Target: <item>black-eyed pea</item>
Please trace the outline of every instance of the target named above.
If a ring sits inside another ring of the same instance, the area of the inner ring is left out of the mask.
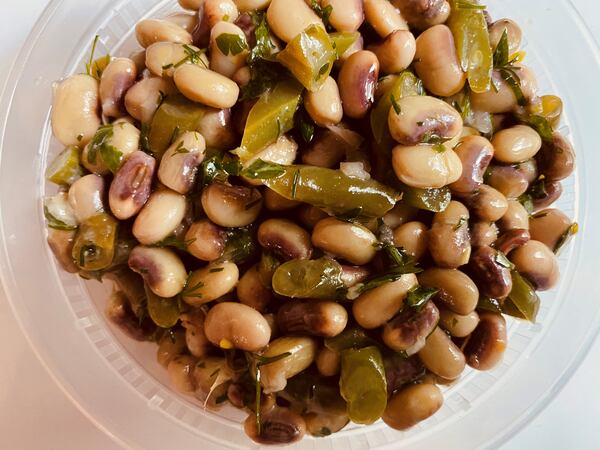
[[[176,139],[163,155],[158,172],[158,178],[162,184],[176,192],[182,194],[186,194],[193,188],[198,167],[204,161],[206,145],[204,138],[200,133],[191,131],[184,133]]]
[[[435,214],[431,228],[428,234],[428,243],[429,251],[435,263],[438,267],[454,269],[468,263],[471,252],[471,247],[469,229],[469,212],[465,206],[461,203],[456,201],[451,201],[446,210]]]
[[[264,445],[282,445],[291,444],[301,440],[304,436],[306,432],[306,422],[300,415],[286,408],[277,407],[261,412],[261,426],[259,430],[256,419],[255,414],[249,414],[244,423],[244,428],[246,435],[250,437],[254,442]]]
[[[450,189],[454,192],[460,194],[468,194],[477,191],[483,183],[483,179],[494,154],[494,149],[491,143],[485,138],[478,135],[463,137],[458,145],[454,150],[462,162],[462,175],[458,180],[450,185]]]
[[[497,225],[493,222],[475,222],[471,227],[471,243],[472,247],[487,246],[491,246],[495,242],[498,237],[499,231]]]
[[[462,162],[456,153],[445,145],[443,149],[436,146],[427,145],[405,146],[398,145],[392,150],[392,162],[394,171],[397,177],[408,186],[424,189],[435,188],[441,188],[458,181],[462,174]]]
[[[271,189],[266,188],[263,192],[265,207],[267,210],[276,212],[285,211],[295,208],[301,204],[301,202],[287,199]]]
[[[537,290],[544,291],[553,288],[557,283],[559,278],[560,272],[558,261],[555,255],[544,243],[535,240],[531,240],[524,245],[516,249],[511,253],[510,258],[519,273],[529,280]]]
[[[165,248],[138,246],[131,251],[128,261],[129,267],[135,272],[141,275],[152,292],[158,296],[165,298],[170,298],[175,296],[181,292],[186,284],[187,272],[181,260],[172,250]]]
[[[529,159],[536,155],[542,146],[542,140],[539,134],[531,127],[524,125],[516,125],[516,126],[502,130],[495,134],[492,140],[495,151],[494,158],[500,162],[512,164],[521,162]]]
[[[572,145],[563,135],[558,132],[554,132],[551,141],[547,141],[542,144],[542,148],[536,156],[537,161],[539,166],[540,172],[544,174],[548,180],[557,181],[567,178],[572,174],[575,168],[575,152]]]
[[[97,80],[89,75],[77,74],[62,81],[55,86],[51,118],[52,129],[55,137],[65,146],[84,146],[92,139],[101,123],[99,112],[100,107],[99,96],[99,84]]]
[[[343,64],[338,76],[338,84],[343,107],[344,114],[351,118],[357,119],[364,118],[374,103],[374,96],[379,74],[379,62],[376,55],[372,52],[365,50],[361,50],[351,55]]]
[[[571,219],[558,209],[543,210],[529,218],[529,227],[532,239],[542,242],[550,249],[555,249],[560,240],[570,228],[572,224]]]
[[[396,280],[362,293],[352,304],[352,310],[354,318],[359,325],[366,329],[372,329],[377,328],[383,325],[393,317],[396,313],[402,309],[405,300],[410,290],[417,286],[417,277],[413,274],[407,274]]]
[[[210,69],[231,79],[238,69],[240,69],[246,65],[246,61],[249,51],[245,33],[236,25],[227,21],[220,21],[215,24],[210,33]]]
[[[83,177],[74,182],[69,189],[68,194],[68,201],[78,222],[80,223],[104,211],[104,206],[103,202],[105,189],[105,180],[100,176],[91,174]]]
[[[110,117],[120,117],[126,114],[124,103],[124,98],[126,93],[136,81],[137,75],[137,68],[135,62],[128,58],[114,58],[104,70],[100,79],[99,92],[103,115]]]
[[[146,69],[145,62],[146,56],[146,52],[144,48],[140,50],[136,50],[132,52],[128,55],[128,58],[133,61],[136,67],[137,73],[138,75],[143,73]]]
[[[263,312],[266,308],[273,298],[273,294],[269,286],[265,286],[261,279],[261,275],[256,264],[246,271],[239,281],[236,288],[237,297],[242,304],[249,306],[258,311]]]
[[[310,259],[313,251],[310,234],[305,230],[291,221],[286,219],[268,219],[259,225],[257,237],[259,244],[265,249],[274,253],[285,260],[300,259]]]
[[[499,71],[495,70],[492,75],[492,82],[496,88],[486,92],[478,93],[472,92],[471,97],[471,103],[474,110],[484,112],[495,114],[509,113],[516,109],[519,105],[515,92],[507,81],[503,77]],[[537,92],[537,82],[532,71],[524,66],[516,66],[516,70],[521,82],[521,87],[525,100],[529,101],[533,99]]]
[[[204,0],[178,0],[178,4],[184,9],[193,11],[197,11],[204,3]]]
[[[261,11],[267,8],[272,0],[234,0],[234,3],[238,6],[239,11],[243,12],[256,11]]]
[[[148,200],[151,194],[152,182],[156,165],[155,159],[151,156],[141,151],[136,151],[130,155],[117,172],[110,186],[109,195],[109,203],[111,211],[116,218],[120,220],[126,220],[134,216],[141,210]]]
[[[376,54],[379,60],[382,73],[394,74],[401,72],[410,66],[414,59],[416,52],[416,40],[413,34],[407,30],[396,30],[389,35],[380,43],[370,47],[370,50]]]
[[[507,255],[515,249],[527,243],[531,238],[529,231],[525,229],[512,229],[502,233],[493,246],[505,255]]]
[[[380,37],[385,38],[394,31],[399,30],[408,30],[408,25],[397,8],[392,5],[388,0],[364,0],[364,12],[366,21],[372,26]]]
[[[424,30],[435,25],[442,24],[446,22],[450,14],[451,8],[449,2],[445,0],[429,0],[425,1],[417,0],[392,0],[391,3],[399,9],[411,28],[415,28],[419,30]]]
[[[260,193],[257,189],[243,186],[235,186],[227,184],[214,182],[203,190],[201,201],[204,210],[209,219],[214,223],[223,227],[234,228],[247,226],[256,220],[262,208],[262,197]]]
[[[197,124],[196,130],[204,137],[207,147],[223,150],[230,150],[235,144],[237,136],[232,123],[232,113],[230,109],[220,109],[206,108],[204,114]]]
[[[507,212],[511,201],[507,200],[503,194],[490,186],[483,184],[476,193],[466,196],[463,200],[473,215],[474,216],[481,221],[494,222],[501,219]]]
[[[474,252],[468,266],[468,272],[479,287],[482,295],[495,299],[502,300],[510,294],[513,285],[511,272],[503,257],[499,254],[497,250],[490,247],[478,247]],[[467,313],[463,311],[454,311],[463,314]]]
[[[338,32],[353,32],[357,31],[364,21],[363,2],[362,0],[321,0],[320,4],[324,8],[331,7],[331,13],[329,16],[329,22]]]
[[[465,356],[449,337],[441,328],[437,327],[428,337],[425,345],[418,354],[425,367],[436,375],[447,380],[455,380],[461,375],[466,365]]]
[[[161,102],[163,95],[170,95],[176,93],[176,89],[172,81],[157,77],[145,78],[139,81],[130,88],[125,96],[125,108],[130,115],[144,124],[150,123]]]
[[[346,288],[350,288],[358,284],[364,282],[368,278],[371,273],[370,268],[365,266],[354,266],[342,265],[342,271],[341,278],[342,282]]]
[[[425,345],[427,338],[437,326],[440,318],[439,311],[433,302],[429,301],[421,310],[417,311],[410,308],[406,308],[396,317],[384,325],[382,333],[382,339],[387,346],[396,352],[405,352],[406,355],[411,356],[420,351]]]
[[[446,141],[451,140],[461,135],[463,124],[461,116],[454,108],[447,103],[434,97],[426,96],[410,96],[395,100],[400,111],[396,111],[396,107],[390,109],[388,120],[389,129],[392,136],[399,143],[408,146],[426,143],[429,136],[436,136]]]
[[[544,187],[543,192],[541,195],[534,197],[532,201],[534,213],[548,207],[555,203],[561,196],[563,192],[562,184],[558,181],[544,181]]]
[[[290,353],[288,356],[272,363],[261,366],[261,382],[264,392],[268,394],[281,391],[286,387],[288,379],[308,368],[314,361],[317,353],[318,347],[316,339],[308,337],[281,337],[269,343],[262,356],[266,358],[278,356],[286,353]]]
[[[320,374],[326,377],[334,376],[339,374],[340,370],[341,362],[341,358],[339,353],[329,349],[323,346],[317,355],[315,363]]]
[[[303,149],[301,155],[303,163],[308,165],[327,168],[336,168],[346,157],[347,152],[352,148],[348,141],[344,139],[340,134],[326,128],[317,130],[313,139],[309,145]]]
[[[272,0],[267,11],[267,20],[270,27],[274,34],[284,42],[289,42],[311,25],[315,24],[324,28],[322,21],[319,17],[304,0]]]
[[[48,228],[48,236],[47,241],[56,259],[59,263],[62,269],[69,273],[75,273],[79,272],[79,268],[73,260],[72,255],[73,248],[76,232],[75,230],[60,230],[52,228]]]
[[[394,229],[408,222],[416,220],[419,210],[411,206],[404,202],[400,201],[395,205],[393,209],[388,212],[383,218],[384,224],[391,228]]]
[[[207,356],[212,349],[212,345],[206,336],[204,329],[205,329],[205,314],[201,309],[196,309],[185,313],[180,316],[181,323],[185,330],[184,342],[187,348],[192,355],[198,358],[203,358]]]
[[[474,331],[480,321],[478,313],[475,311],[465,315],[460,315],[449,309],[442,307],[439,308],[440,318],[439,326],[448,332],[452,337],[463,338],[469,336]]]
[[[185,352],[186,348],[185,332],[180,329],[170,332],[164,333],[158,342],[157,355],[157,362],[166,368],[173,359]]]
[[[239,88],[237,84],[228,78],[218,73],[196,65],[188,64],[181,66],[175,70],[173,78],[176,86],[184,96],[193,101],[212,107],[219,109],[224,109],[229,108],[235,105],[239,96]]]
[[[177,227],[182,221],[185,215],[187,207],[187,202],[185,196],[167,189],[155,191],[150,197],[138,215],[133,225],[132,231],[134,236],[143,244],[150,245],[159,242],[169,236]]]
[[[331,253],[348,261],[353,264],[362,265],[369,263],[376,254],[376,249],[377,239],[374,234],[362,225],[354,223],[344,222],[332,217],[324,219],[317,223],[313,229],[312,238],[313,245],[327,252]]]
[[[517,200],[509,200],[507,204],[507,209],[504,215],[500,218],[499,223],[500,228],[504,231],[507,231],[517,229],[529,230],[529,213],[521,203]]]
[[[231,262],[218,263],[214,262],[201,269],[192,272],[188,278],[186,287],[182,295],[184,301],[192,306],[200,306],[204,304],[220,298],[234,290],[239,280],[239,270],[236,264]],[[218,344],[211,340],[216,345]]]
[[[235,22],[239,16],[239,12],[237,6],[233,0],[204,0],[204,14],[210,28],[214,28],[219,21],[231,22]]]
[[[440,390],[437,386],[430,384],[417,384],[406,387],[389,399],[384,413],[382,419],[389,426],[397,430],[406,430],[434,415],[441,407],[443,403],[443,396]]]
[[[268,146],[253,156],[244,163],[244,168],[248,168],[259,159],[266,162],[283,165],[291,165],[297,157],[298,145],[294,139],[287,135],[282,135],[272,144]],[[246,183],[256,186],[260,186],[263,182],[259,180],[253,180],[249,178],[244,178]]]
[[[346,309],[341,305],[337,303],[329,301],[317,301],[289,301],[279,308],[277,315],[277,324],[280,331],[285,334],[297,334],[315,336],[330,338],[338,335],[344,330],[348,321],[348,315]]]
[[[138,42],[143,48],[147,48],[154,43],[159,42],[172,42],[184,44],[192,44],[192,38],[191,34],[177,24],[166,20],[158,19],[146,19],[139,22],[136,26],[135,31]]]
[[[271,329],[265,318],[256,310],[248,306],[239,303],[229,302],[217,303],[213,308],[211,308],[207,316],[204,324],[206,337],[216,346],[227,349],[235,348],[240,350],[249,351],[259,351],[269,343],[271,333]]]
[[[501,361],[507,346],[507,339],[506,322],[503,315],[489,312],[481,312],[479,324],[468,339],[464,348],[464,353],[467,363],[475,369],[482,371],[491,370],[498,365]]]
[[[198,14],[196,13],[179,12],[171,14],[165,17],[165,20],[172,22],[179,26],[185,30],[189,33],[192,33],[196,27],[198,23]]]
[[[174,386],[177,391],[184,393],[192,393],[196,388],[195,383],[192,375],[197,361],[193,356],[185,355],[181,355],[176,357],[168,363],[167,370],[171,384]]]
[[[453,269],[430,268],[417,275],[421,286],[440,289],[434,299],[437,303],[445,307],[458,314],[467,315],[474,311],[479,301],[479,289],[472,279],[463,272]]]
[[[321,209],[311,205],[302,205],[300,208],[298,213],[300,222],[308,229],[312,230],[318,222],[330,216]]]
[[[192,45],[169,42],[158,42],[149,46],[146,50],[146,67],[154,76],[172,78],[177,67],[186,64],[196,64],[202,67],[208,68],[209,64],[205,52]],[[191,51],[198,55],[198,58],[190,58]]]
[[[405,252],[417,260],[417,261],[421,259],[427,251],[428,247],[428,228],[423,222],[408,222],[400,226],[393,231],[394,246],[403,248]]]
[[[313,92],[307,90],[304,94],[304,103],[306,110],[313,121],[321,127],[325,127],[329,125],[336,125],[340,123],[343,117],[343,109],[339,90],[336,81],[332,77],[328,77],[319,89]]]
[[[415,69],[419,77],[423,82],[426,89],[436,96],[448,97],[456,94],[462,90],[466,81],[466,75],[463,71],[459,62],[452,32],[447,26],[439,24],[427,29],[418,37],[416,42]]]
[[[226,239],[224,230],[219,227],[208,220],[201,220],[192,224],[187,231],[185,237],[185,242],[190,242],[187,246],[187,251],[195,257],[201,260],[209,262],[216,260],[222,256],[225,249]]]
[[[486,177],[486,183],[499,191],[509,199],[513,199],[517,198],[526,192],[530,184],[525,173],[513,165],[495,165],[490,167]]]
[[[497,47],[504,33],[507,32],[509,54],[513,54],[520,49],[522,38],[522,31],[518,24],[512,20],[508,19],[499,19],[489,26],[490,45],[494,49]]]
[[[313,436],[318,437],[324,437],[330,433],[335,433],[342,430],[349,422],[349,418],[345,412],[336,412],[335,413],[323,412],[313,412],[305,413],[303,417],[306,423],[307,432]]]

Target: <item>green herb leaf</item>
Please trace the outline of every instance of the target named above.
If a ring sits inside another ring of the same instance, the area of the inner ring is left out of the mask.
[[[496,251],[495,262],[499,264],[501,266],[512,270],[515,266],[514,265],[507,257],[504,253],[500,251]]]
[[[554,131],[551,125],[547,119],[542,116],[538,115],[534,115],[524,116],[517,116],[523,122],[534,128],[543,140],[550,141],[553,139],[553,135]]]
[[[397,115],[401,114],[402,111],[400,106],[396,99],[395,99],[394,95],[391,95],[390,98],[393,108]]]
[[[523,106],[527,105],[527,100],[525,97],[521,87],[521,80],[516,71],[517,68],[504,67],[504,68],[499,69],[499,73],[503,80],[506,81],[509,86],[512,90],[517,100],[518,105]]]
[[[190,150],[184,147],[183,141],[178,144],[178,145],[171,156],[172,157],[178,154],[185,154],[190,153]]]
[[[468,222],[468,220],[465,216],[461,217],[456,225],[455,224],[454,231],[458,231],[464,224]]]
[[[260,159],[258,159],[246,169],[243,170],[241,174],[243,176],[252,179],[260,179],[262,180],[275,178],[285,173],[284,169],[281,165],[273,163],[266,162]]]
[[[414,259],[403,251],[389,244],[384,244],[383,249],[390,263],[390,268],[382,274],[370,279],[358,288],[358,293],[361,294],[369,290],[376,288],[385,284],[399,280],[403,275],[422,272],[422,270]]]
[[[249,48],[244,37],[238,34],[232,33],[222,33],[216,38],[216,42],[219,49],[223,55],[237,55]]]
[[[362,207],[358,207],[349,211],[344,214],[336,216],[337,219],[344,222],[353,223],[357,222],[362,215],[363,209]]]
[[[150,125],[148,124],[142,124],[141,128],[140,137],[140,146],[141,150],[150,155],[153,156],[153,153],[150,148],[150,143],[149,139],[150,131]]]
[[[507,66],[509,62],[509,47],[508,34],[507,29],[505,29],[498,43],[494,52],[494,68],[501,68]]]
[[[213,268],[209,270],[209,273],[216,273],[221,272],[225,269],[222,267],[216,267],[218,268]]]
[[[301,120],[300,123],[300,131],[303,139],[306,143],[310,143],[313,140],[315,132],[315,127],[313,123],[305,120]]]
[[[325,26],[328,27],[329,25],[329,20],[330,16],[333,11],[333,6],[329,5],[324,8],[316,1],[318,0],[311,0],[311,6],[312,8],[315,12],[322,20]]]
[[[158,242],[154,244],[153,243],[153,247],[157,247],[161,248],[168,247],[173,247],[179,250],[183,251],[187,251],[188,247],[197,239],[191,239],[186,241],[179,239],[174,236],[170,236]]]
[[[423,308],[424,305],[436,295],[437,295],[440,289],[434,288],[430,288],[418,286],[409,291],[406,299],[405,304],[410,307],[419,311]]]
[[[558,254],[563,247],[579,232],[579,223],[573,223],[567,230],[559,239],[554,249],[554,253]]]
[[[301,177],[300,170],[296,170],[296,172],[295,172],[292,184],[291,195],[292,199],[296,199],[297,187]]]
[[[256,360],[257,364],[257,367],[261,367],[267,365],[277,362],[292,355],[291,354],[290,352],[286,352],[272,357],[267,357],[254,353],[252,353],[252,358]]]

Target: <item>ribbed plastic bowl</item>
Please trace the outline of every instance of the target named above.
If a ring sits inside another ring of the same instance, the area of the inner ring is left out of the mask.
[[[205,412],[195,400],[177,394],[169,387],[164,369],[155,362],[155,345],[134,343],[108,323],[103,313],[108,287],[84,282],[75,276],[61,272],[48,249],[41,200],[49,187],[42,176],[48,160],[61,149],[51,136],[49,117],[53,81],[81,70],[94,35],[100,34],[99,54],[127,55],[134,47],[132,31],[136,22],[146,16],[161,16],[177,8],[175,0],[53,0],[45,10],[16,61],[2,95],[0,113],[0,267],[3,286],[15,314],[34,349],[63,390],[90,419],[122,445],[133,448],[168,449],[258,448],[245,437],[240,423],[245,415],[231,408],[217,413]],[[578,151],[578,174],[565,182],[565,193],[558,206],[581,223],[581,231],[574,243],[560,255],[562,278],[559,288],[545,294],[537,325],[510,320],[509,346],[503,363],[491,373],[469,372],[445,393],[444,407],[431,419],[405,433],[393,431],[381,423],[366,427],[353,427],[327,438],[315,439],[308,437],[291,448],[305,449],[364,449],[369,448],[460,449],[498,446],[531,420],[559,391],[584,357],[598,330],[600,315],[600,291],[597,277],[600,272],[600,222],[598,203],[600,156],[597,148],[600,142],[597,109],[600,104],[600,54],[596,43],[569,1],[515,0],[488,0],[493,17],[510,17],[520,23],[526,35],[527,63],[537,71],[543,93],[558,93],[566,102],[563,131],[571,137]]]

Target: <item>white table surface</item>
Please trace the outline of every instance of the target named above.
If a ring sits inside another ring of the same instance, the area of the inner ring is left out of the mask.
[[[100,431],[75,407],[51,379],[35,356],[17,325],[5,300],[0,297],[0,409],[0,448],[14,450],[46,449],[75,450],[111,450],[119,447]],[[572,449],[583,450],[600,448],[600,386],[600,342],[597,342],[583,364],[564,389],[543,413],[502,448],[509,450],[534,449]],[[1,0],[0,8],[0,87],[4,84],[10,64],[48,0],[25,0],[17,1]],[[597,38],[600,42],[600,3],[595,0],[573,0]]]

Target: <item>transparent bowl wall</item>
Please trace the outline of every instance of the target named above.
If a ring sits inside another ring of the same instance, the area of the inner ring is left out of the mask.
[[[17,317],[37,353],[61,387],[92,421],[124,446],[147,449],[186,448],[256,448],[245,436],[240,425],[245,414],[228,407],[218,413],[205,412],[196,400],[179,395],[169,387],[164,369],[155,362],[155,345],[134,343],[104,320],[103,310],[109,287],[83,281],[60,270],[47,247],[41,199],[52,188],[46,184],[43,175],[46,164],[61,148],[52,138],[49,123],[52,83],[66,75],[81,71],[95,33],[100,35],[98,54],[127,55],[136,46],[131,36],[135,23],[146,16],[161,16],[176,9],[176,1],[136,0],[54,0],[45,10],[16,62],[2,96],[0,123],[0,212],[1,276],[6,293]],[[600,240],[592,231],[600,228],[593,195],[600,191],[600,178],[595,173],[599,159],[596,148],[600,139],[596,110],[600,97],[596,84],[600,76],[600,59],[597,46],[569,1],[488,0],[488,5],[494,17],[511,17],[523,26],[526,38],[527,61],[538,73],[542,92],[559,94],[566,102],[563,131],[571,137],[578,151],[578,174],[565,182],[565,193],[558,206],[581,223],[581,231],[574,243],[561,254],[562,281],[558,288],[545,294],[537,325],[510,320],[509,345],[503,364],[490,373],[467,372],[459,383],[446,390],[444,407],[431,419],[404,433],[393,431],[381,423],[366,427],[353,426],[326,439],[307,438],[291,448],[305,449],[424,448],[471,448],[495,446],[512,436],[551,400],[576,368],[596,334],[599,319],[598,286],[593,277],[599,273]]]

